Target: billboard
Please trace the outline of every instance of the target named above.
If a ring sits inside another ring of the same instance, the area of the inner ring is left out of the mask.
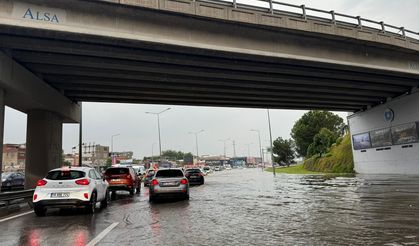
[[[353,147],[355,150],[359,150],[364,149],[371,148],[371,142],[369,133],[363,133],[361,134],[354,135],[352,136],[353,140]]]

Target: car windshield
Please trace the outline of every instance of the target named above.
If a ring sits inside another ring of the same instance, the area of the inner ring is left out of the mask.
[[[206,170],[210,170],[210,168],[209,167],[205,167],[202,169]]]
[[[67,180],[78,179],[84,177],[85,177],[85,173],[83,171],[69,170],[58,170],[54,171],[51,171],[47,174],[46,179],[53,180]]]
[[[106,170],[105,174],[110,175],[126,174],[130,173],[129,172],[128,168],[110,168]]]
[[[156,177],[164,178],[167,177],[167,178],[172,177],[182,177],[184,176],[182,171],[180,170],[159,170],[156,175]]]
[[[188,173],[199,173],[202,171],[198,169],[189,169],[185,171]]]

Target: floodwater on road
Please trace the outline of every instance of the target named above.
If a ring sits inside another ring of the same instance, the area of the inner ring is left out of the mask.
[[[87,215],[77,211],[50,211],[46,217],[36,217],[33,213],[15,219],[0,223],[0,245],[85,245],[114,223],[119,223],[96,245],[341,245],[419,245],[419,177],[397,176],[359,176],[352,178],[340,178],[326,179],[322,176],[278,174],[275,178],[271,173],[263,172],[259,169],[235,169],[213,173],[207,176],[205,185],[191,187],[189,201],[165,201],[149,204],[148,199],[148,189],[143,187],[141,194],[132,198],[122,192],[108,208],[101,210],[94,215]]]

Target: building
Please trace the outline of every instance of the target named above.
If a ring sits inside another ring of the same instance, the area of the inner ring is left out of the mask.
[[[3,157],[2,161],[3,165],[1,166],[3,167],[2,171],[6,172],[13,171],[24,171],[25,167],[26,153],[26,145],[24,144],[4,144],[3,147]]]
[[[95,166],[106,166],[108,158],[109,158],[109,146],[103,146],[99,144],[89,143],[83,143],[82,146],[82,164],[85,164]],[[64,159],[67,160],[73,164],[71,165],[78,165],[78,146],[74,147],[73,148],[72,159],[71,156],[66,155]]]
[[[133,152],[131,151],[124,151],[122,152],[116,152],[110,153],[109,157],[110,156],[115,156],[117,162],[125,161],[128,160],[132,160],[133,158]]]

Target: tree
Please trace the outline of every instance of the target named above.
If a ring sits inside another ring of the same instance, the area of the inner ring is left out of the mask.
[[[294,125],[291,132],[291,135],[295,142],[296,148],[297,153],[301,156],[306,157],[308,148],[313,141],[315,135],[320,132],[321,128],[325,128],[338,135],[339,137],[341,129],[344,127],[343,119],[337,115],[327,111],[312,110],[304,114]]]
[[[307,157],[310,157],[317,154],[321,155],[327,153],[332,145],[336,142],[339,136],[339,135],[333,132],[326,128],[322,128],[319,132],[319,133],[314,136],[313,141],[309,146],[307,152]]]
[[[184,162],[184,163],[189,164],[193,163],[193,154],[189,152],[190,153],[186,153],[183,158]]]
[[[273,145],[274,161],[278,163],[284,163],[288,166],[291,164],[295,157],[294,144],[294,143],[291,139],[287,140],[284,139],[280,137],[278,137],[273,143]]]

